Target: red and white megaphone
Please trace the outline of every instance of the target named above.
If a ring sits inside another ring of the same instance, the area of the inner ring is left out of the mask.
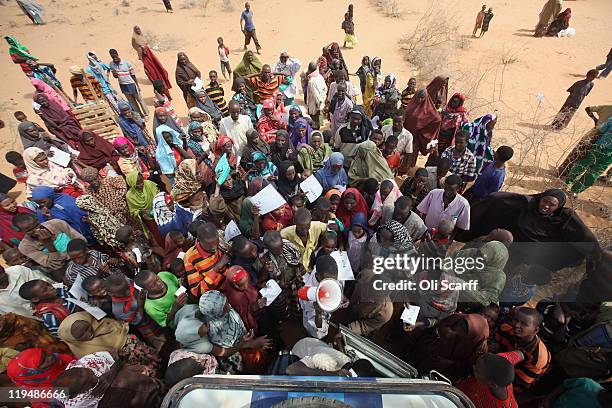
[[[328,278],[321,281],[318,286],[304,286],[298,290],[298,297],[302,300],[312,302],[316,302],[323,311],[328,312],[332,312],[339,308],[342,301],[342,288],[339,282],[333,279]]]

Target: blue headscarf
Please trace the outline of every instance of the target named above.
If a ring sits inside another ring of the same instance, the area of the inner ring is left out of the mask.
[[[191,149],[196,156],[197,157],[202,157],[205,153],[201,145],[200,144],[203,140],[203,135],[198,138],[192,134],[195,129],[202,129],[203,132],[203,127],[201,123],[197,121],[191,121],[188,127],[188,131],[189,139],[187,143],[187,147]]]
[[[69,195],[61,193],[56,193],[53,188],[45,186],[37,186],[32,191],[32,201],[49,198],[52,200],[52,205],[49,209],[52,219],[59,219],[65,221],[74,229],[86,238],[90,243],[95,241],[88,224],[81,219],[89,214],[81,209],[75,204],[75,198]],[[39,207],[37,210],[37,216],[40,222],[49,221],[43,214]]]
[[[166,125],[159,125],[156,130],[156,138],[157,142],[156,155],[156,159],[163,174],[173,174],[177,166],[176,160],[173,153],[172,149],[165,140],[163,136],[163,132],[169,132],[172,136],[173,143],[182,147],[182,141],[180,137],[180,133]]]
[[[118,102],[119,116],[119,124],[125,136],[129,137],[130,141],[134,141],[140,146],[146,146],[149,144],[145,137],[143,132],[137,121],[139,117],[137,113],[133,111],[130,105],[126,102],[121,100]],[[133,118],[129,118],[124,115],[123,111],[126,107],[132,111]]]
[[[316,172],[315,176],[323,188],[324,192],[338,185],[346,187],[349,181],[345,170],[342,166],[339,171],[335,172],[331,167],[338,165],[343,165],[344,161],[344,157],[342,153],[338,152],[333,152],[323,167]]]
[[[262,170],[255,166],[254,167],[257,171],[249,174],[248,180],[250,181],[256,177],[260,177],[273,176],[277,171],[277,167],[272,162],[268,160],[267,156],[263,153],[258,151],[253,153],[253,163],[264,160],[266,163],[266,165]]]

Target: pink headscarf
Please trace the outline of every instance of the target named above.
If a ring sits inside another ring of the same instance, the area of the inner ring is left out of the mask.
[[[380,189],[376,192],[374,202],[371,209],[371,216],[369,221],[369,225],[372,226],[376,224],[382,215],[383,206],[388,206],[393,207],[395,202],[402,194],[399,189],[396,183],[393,179],[388,179],[384,181],[390,181],[394,184],[392,190],[383,202],[381,196]]]
[[[34,87],[38,93],[43,93],[47,95],[48,99],[56,103],[61,106],[64,111],[70,111],[70,108],[63,98],[52,88],[43,81],[37,78],[31,78],[31,82]]]

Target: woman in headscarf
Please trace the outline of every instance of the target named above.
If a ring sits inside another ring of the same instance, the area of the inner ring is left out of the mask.
[[[40,105],[39,113],[49,131],[65,142],[74,147],[75,147],[81,127],[78,121],[73,116],[62,109],[61,106],[49,100],[46,94],[40,93],[36,93],[33,100]]]
[[[81,209],[75,204],[75,198],[66,194],[58,193],[51,187],[38,186],[33,189],[31,199],[38,204],[37,216],[41,223],[50,219],[58,219],[66,221],[70,226],[86,238],[90,243],[95,242],[89,226],[84,220],[89,214]]]
[[[358,76],[360,83],[360,89],[363,97],[365,97],[366,83],[366,78],[371,69],[370,60],[369,56],[363,56],[362,59],[361,64],[355,74]]]
[[[394,180],[395,179],[387,179],[382,181],[380,187],[376,193],[373,205],[370,212],[371,212],[370,218],[368,222],[371,227],[375,227],[379,223],[384,224],[392,218],[394,208],[394,204],[402,194]]]
[[[191,87],[194,85],[196,77],[202,78],[200,71],[192,64],[187,56],[184,52],[179,52],[177,55],[177,64],[175,74],[175,79],[177,84],[182,91],[188,108],[195,106],[195,99]]]
[[[390,102],[395,102],[391,110],[395,111],[397,103],[400,99],[401,95],[399,91],[396,87],[396,77],[392,74],[387,74],[384,79],[383,83],[377,88],[372,108],[372,116],[376,115],[381,116],[381,122],[382,120],[382,114],[384,111],[385,104],[389,105]]]
[[[274,142],[270,143],[270,153],[271,161],[278,166],[280,162],[287,161],[285,160],[294,161],[296,158],[296,151],[293,147],[289,140],[289,133],[285,130],[281,129],[276,132],[276,138]]]
[[[116,168],[118,169],[117,162],[118,158],[118,154],[113,145],[103,138],[91,131],[87,130],[81,130],[79,134],[79,139],[77,143],[77,148],[80,153],[78,157],[79,162],[87,166],[95,168],[101,171],[105,168],[104,173],[108,174],[109,170]],[[110,165],[110,169],[106,167]]]
[[[70,315],[61,322],[58,331],[58,337],[69,346],[75,357],[80,358],[98,352],[107,352],[117,356],[126,363],[132,365],[144,365],[152,375],[156,374],[159,364],[159,358],[154,349],[132,334],[128,333],[130,324],[107,317],[97,320],[87,312],[78,312]]]
[[[0,193],[0,241],[5,244],[11,247],[17,248],[24,236],[24,232],[18,229],[13,225],[12,220],[13,216],[23,213],[32,215],[33,211],[25,207],[17,205],[16,201],[11,197],[3,193]]]
[[[245,326],[246,330],[252,330],[258,333],[258,324],[257,319],[262,310],[266,305],[265,298],[262,298],[259,292],[253,285],[246,270],[240,266],[236,265],[229,268],[226,272],[227,282],[228,282],[225,293],[228,301],[231,306],[240,316]]]
[[[404,128],[413,134],[413,152],[409,154],[408,163],[408,167],[415,167],[419,153],[426,155],[430,153],[432,149],[427,147],[430,141],[438,138],[439,128],[440,130],[441,117],[435,106],[433,101],[426,89],[420,89],[415,97],[411,99],[405,109]]]
[[[299,192],[299,184],[301,180],[298,178],[296,168],[293,162],[289,161],[284,161],[278,164],[278,180],[275,182],[277,191],[283,196],[287,202],[290,202],[291,198]]]
[[[149,139],[145,123],[138,113],[132,109],[128,103],[124,101],[118,101],[119,117],[118,121],[124,136],[130,139],[132,143],[138,146],[146,146],[152,143]]]
[[[129,188],[126,194],[126,200],[131,216],[140,221],[142,229],[148,238],[153,237],[159,245],[163,245],[163,240],[159,232],[151,213],[153,208],[153,200],[159,191],[155,183],[144,179],[142,174],[137,171],[126,174],[126,181]]]
[[[378,246],[378,251],[374,251],[375,255],[386,257],[391,256],[391,254],[407,254],[410,256],[417,255],[412,239],[408,230],[404,225],[394,220],[390,220],[379,226],[376,233],[370,241]]]
[[[469,134],[468,143],[467,147],[474,155],[476,162],[476,174],[479,175],[486,164],[494,159],[494,152],[491,143],[493,130],[498,118],[493,114],[487,114],[471,122],[465,123],[462,128],[463,131]]]
[[[353,109],[354,104],[351,98],[347,94],[347,87],[343,84],[338,85],[334,94],[330,99],[328,110],[330,114],[330,129],[332,136],[335,136],[339,128],[349,123],[349,114]]]
[[[65,152],[70,153],[70,147],[64,142],[49,134],[36,123],[28,121],[23,121],[18,126],[18,130],[24,150],[30,147],[36,147],[46,151],[53,147],[57,148]]]
[[[65,112],[70,112],[71,108],[61,96],[51,87],[41,80],[33,77],[30,80],[35,89],[35,94],[45,94],[49,100],[59,105]]]
[[[339,152],[335,152],[330,155],[328,160],[325,162],[324,166],[315,173],[315,176],[323,188],[323,192],[339,186],[345,189],[348,184],[348,177],[343,166],[344,162],[344,156]]]
[[[218,131],[213,123],[212,118],[208,113],[198,107],[194,107],[189,110],[189,121],[191,122],[195,121],[200,122],[203,128],[203,135],[213,146],[216,141],[218,135]]]
[[[238,224],[239,228],[243,235],[251,239],[259,239],[261,230],[259,223],[260,217],[257,215],[257,220],[253,212],[253,202],[248,198],[255,195],[265,187],[270,184],[267,179],[261,177],[257,177],[249,182],[246,198],[242,202]]]
[[[450,99],[448,103],[441,113],[441,122],[437,146],[438,152],[443,152],[448,147],[454,144],[454,139],[455,135],[461,128],[465,124],[469,121],[469,114],[464,106],[465,96],[460,93],[455,93]]]
[[[115,238],[116,232],[125,224],[120,222],[114,213],[97,201],[93,196],[85,194],[79,197],[75,200],[75,204],[82,210],[87,212],[89,223],[93,236],[100,244],[107,245],[112,248],[116,248],[120,247],[120,243]]]
[[[164,82],[164,93],[170,100],[172,99],[170,95],[169,90],[172,86],[169,80],[167,72],[161,63],[151,49],[139,26],[134,26],[132,38],[132,46],[138,54],[138,58],[143,62],[145,73],[151,82],[159,80]]]
[[[232,98],[234,100],[238,101],[240,105],[241,109],[241,114],[248,115],[252,123],[255,127],[257,124],[257,105],[247,90],[247,84],[244,78],[240,77],[235,80],[236,91]]]
[[[177,166],[185,159],[192,158],[190,154],[183,149],[183,142],[180,134],[171,128],[165,125],[162,125],[156,128],[156,138],[157,142],[156,155],[156,160],[162,173],[167,177],[172,185],[174,184],[174,176]]]
[[[33,77],[43,80],[49,85],[53,85],[61,89],[62,88],[61,84],[55,75],[56,70],[52,64],[39,62],[37,57],[30,53],[29,49],[12,36],[8,35],[4,36],[4,38],[9,45],[8,53],[15,64],[19,64],[24,74],[30,78]]]
[[[200,89],[195,92],[195,106],[200,109],[209,114],[213,121],[218,124],[218,123],[223,117],[223,113],[211,99],[204,89]]]
[[[383,180],[393,178],[393,174],[387,162],[373,141],[368,140],[358,145],[357,151],[357,155],[352,163],[348,172],[349,181],[351,185],[358,185],[368,179],[373,178],[380,182]]]
[[[160,235],[164,237],[172,230],[181,232],[183,234],[187,234],[189,225],[193,220],[193,215],[180,206],[175,205],[171,195],[164,192],[159,192],[153,199],[153,216],[156,224],[157,224]]]
[[[510,249],[510,261],[532,264],[537,263],[553,271],[579,263],[586,257],[597,261],[601,256],[601,249],[595,236],[572,209],[564,207],[566,200],[565,193],[558,189],[550,189],[542,193],[531,195],[501,192],[493,193],[473,205],[471,209],[471,227],[469,231],[459,233],[457,239],[462,242],[467,242],[484,235],[497,228],[505,229],[512,233],[515,243],[531,243],[528,248],[524,245],[512,245]]]
[[[353,271],[360,271],[363,255],[366,251],[368,242],[370,237],[370,233],[366,215],[360,212],[359,212],[351,216],[349,228],[347,228],[346,235],[347,255]]]
[[[124,176],[134,171],[139,171],[147,180],[149,177],[149,168],[146,162],[140,158],[139,154],[130,140],[124,137],[119,137],[114,139],[113,146],[119,154],[117,161],[119,168]]]
[[[334,72],[341,69],[348,72],[348,68],[342,55],[341,49],[338,43],[334,42],[323,48],[323,52],[322,56],[325,60],[329,68]],[[333,82],[333,77],[330,78]]]
[[[269,157],[270,155],[270,145],[263,140],[261,136],[257,131],[253,129],[246,130],[246,137],[247,143],[243,148],[241,154],[242,159],[241,164],[245,169],[249,169],[252,165],[252,158],[254,153],[259,152],[264,154]]]
[[[208,326],[208,338],[214,344],[221,347],[229,348],[234,346],[242,337],[247,331],[243,322],[238,312],[231,307],[225,295],[218,291],[206,291],[199,300],[199,307],[205,322]]]
[[[285,105],[292,105],[295,97],[298,93],[298,88],[296,79],[296,75],[299,71],[301,66],[301,62],[295,58],[289,56],[288,51],[281,51],[279,61],[274,66],[272,72],[283,74],[285,78],[283,84],[279,87],[283,95]]]
[[[248,180],[249,182],[258,177],[265,177],[271,181],[276,179],[278,174],[278,168],[273,163],[269,161],[267,156],[261,152],[255,152],[252,159],[253,161],[253,168],[249,171]]]
[[[263,115],[259,119],[257,125],[257,129],[263,140],[267,143],[273,142],[276,136],[276,132],[280,129],[285,129],[286,125],[281,118],[275,111],[275,103],[273,99],[264,99],[262,109]]]
[[[202,124],[198,121],[190,121],[188,128],[188,132],[187,151],[197,158],[201,158],[208,157],[208,153],[210,152],[210,143],[203,136],[204,131]]]
[[[70,351],[67,346],[49,332],[40,320],[36,320],[20,315],[12,313],[4,313],[0,315],[0,344],[3,347],[9,347],[17,351],[21,351],[35,347],[39,347],[51,353],[69,353]]]
[[[43,19],[44,9],[36,0],[17,0],[17,3],[25,14],[29,17],[33,24],[38,25],[46,24]]]
[[[179,134],[181,139],[186,137],[185,133],[181,126],[169,115],[165,108],[161,107],[157,107],[154,112],[153,125],[153,133],[157,136],[157,128],[164,125],[167,126]]]
[[[373,57],[371,60],[371,66],[369,70],[366,74],[366,79],[365,90],[363,93],[363,101],[365,112],[368,117],[372,117],[372,109],[374,98],[376,94],[376,91],[383,81],[381,69],[382,60],[378,57]]]
[[[313,131],[305,118],[300,118],[295,121],[294,125],[290,134],[290,140],[295,149],[298,151],[303,144],[307,144],[311,134]]]
[[[342,154],[351,161],[356,145],[365,141],[368,140],[373,129],[372,123],[365,113],[362,106],[354,106],[349,115],[349,123],[339,128],[337,133],[334,137],[334,148],[339,149]]]
[[[260,60],[255,55],[252,50],[247,50],[243,55],[241,61],[235,68],[233,72],[233,84],[232,89],[234,92],[238,92],[238,79],[252,75],[260,72],[263,66]],[[246,90],[245,94],[253,101],[253,90],[250,85],[250,82],[246,82]]]
[[[219,193],[227,205],[227,209],[233,219],[239,220],[241,216],[242,206],[243,201],[247,193],[247,188],[245,182],[240,179],[235,179],[230,176],[219,186]],[[218,184],[219,183],[215,182],[215,189]],[[212,193],[210,197],[214,196]]]
[[[46,186],[59,189],[67,189],[74,192],[73,184],[76,180],[76,175],[72,169],[59,166],[49,161],[46,152],[36,146],[25,149],[23,156],[25,165],[28,172],[28,178],[26,182],[26,193],[28,193],[34,188],[38,186]]]
[[[469,374],[472,366],[478,357],[487,351],[487,339],[489,335],[489,329],[487,321],[481,314],[465,314],[455,313],[441,321],[435,331],[429,331],[419,338],[411,354],[416,368],[421,372],[428,372],[435,369],[454,381]]]
[[[311,170],[313,174],[319,171],[325,164],[332,154],[332,150],[327,143],[325,143],[321,132],[317,130],[312,132],[309,137],[309,143],[301,146],[298,153],[297,162],[300,168],[300,172],[307,170]]]
[[[237,157],[235,156],[233,147],[234,145],[233,141],[230,137],[225,135],[220,135],[215,144],[214,155],[215,153],[215,160],[213,163],[212,168],[215,169],[221,157],[225,154],[228,162],[232,170],[236,170],[237,162]]]
[[[426,88],[427,92],[434,101],[438,101],[442,104],[442,108],[446,107],[448,95],[448,89],[449,77],[446,75],[441,75],[434,78],[429,84]]]
[[[536,37],[540,37],[544,36],[549,26],[561,12],[563,0],[548,0],[543,7],[539,15],[539,20],[536,26],[534,36]]]
[[[368,208],[362,194],[355,188],[348,188],[342,193],[336,216],[344,226],[350,225],[352,217],[359,213],[363,214],[367,219],[368,213]]]
[[[556,18],[550,25],[546,33],[547,36],[556,36],[561,31],[569,28],[569,23],[571,16],[571,10],[572,9],[568,8],[559,14]]]
[[[42,348],[31,348],[25,350],[9,361],[6,374],[16,386],[24,390],[50,389],[53,388],[53,381],[59,374],[63,372],[69,363],[76,359],[70,354],[53,353]],[[31,407],[35,408],[48,407],[48,404],[40,402],[34,402]]]
[[[287,120],[287,126],[286,130],[290,135],[297,120],[301,118],[307,118],[307,120],[311,120],[306,111],[300,106],[294,104],[289,108]]]

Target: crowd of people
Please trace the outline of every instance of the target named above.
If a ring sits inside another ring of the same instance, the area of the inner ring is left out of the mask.
[[[87,55],[88,67],[70,66],[72,98],[65,92],[53,63],[44,63],[14,37],[6,36],[11,57],[34,86],[33,113],[15,112],[22,147],[6,153],[6,160],[14,166],[13,179],[3,175],[0,192],[0,249],[5,266],[0,268],[0,366],[3,382],[27,390],[61,386],[69,392],[51,401],[33,402],[33,407],[156,407],[172,385],[197,374],[377,375],[343,353],[336,322],[344,325],[416,367],[421,376],[438,370],[480,407],[498,406],[605,407],[612,403],[612,395],[604,383],[609,379],[612,356],[611,251],[600,246],[598,239],[566,202],[566,192],[554,188],[532,196],[502,191],[513,148],[495,142],[496,111],[474,118],[464,94],[449,92],[449,76],[440,75],[429,81],[409,77],[403,90],[394,74],[384,74],[381,57],[364,56],[360,66],[350,71],[337,42],[322,47],[322,54],[306,65],[284,50],[275,64],[263,64],[249,3],[240,16],[246,51],[232,71],[224,38],[217,39],[223,84],[215,69],[205,77],[184,52],[178,53],[174,80],[189,111],[187,124],[176,114],[169,76],[137,26],[131,42],[155,91],[154,106],[146,106],[133,65],[112,48],[107,62],[92,50]],[[612,108],[604,105],[586,108],[596,125],[560,169],[576,195],[592,185],[611,162]],[[374,290],[375,265],[398,256],[442,261],[385,275],[415,282],[420,289],[401,293]],[[119,131],[112,139],[100,137],[71,112],[80,94],[85,103],[103,103],[115,112]],[[327,278],[338,281],[343,292],[340,309],[330,313],[298,294],[300,288],[317,285]],[[552,298],[537,298],[538,290],[570,266],[585,276]],[[280,351],[303,349],[305,342],[318,352],[312,356],[297,352],[286,368],[270,372]],[[567,90],[580,101],[561,110],[573,114],[591,89],[595,73],[589,72],[586,81]],[[482,265],[456,269],[441,266],[443,260],[482,259]],[[342,24],[348,43],[356,44],[351,5]],[[399,316],[409,307],[420,307],[416,320],[406,324]],[[493,14],[483,8],[480,27],[484,33]],[[459,284],[425,290],[422,281]],[[25,194],[11,191],[19,182]],[[477,288],[460,285],[476,280]],[[247,49],[252,38],[257,53]]]

